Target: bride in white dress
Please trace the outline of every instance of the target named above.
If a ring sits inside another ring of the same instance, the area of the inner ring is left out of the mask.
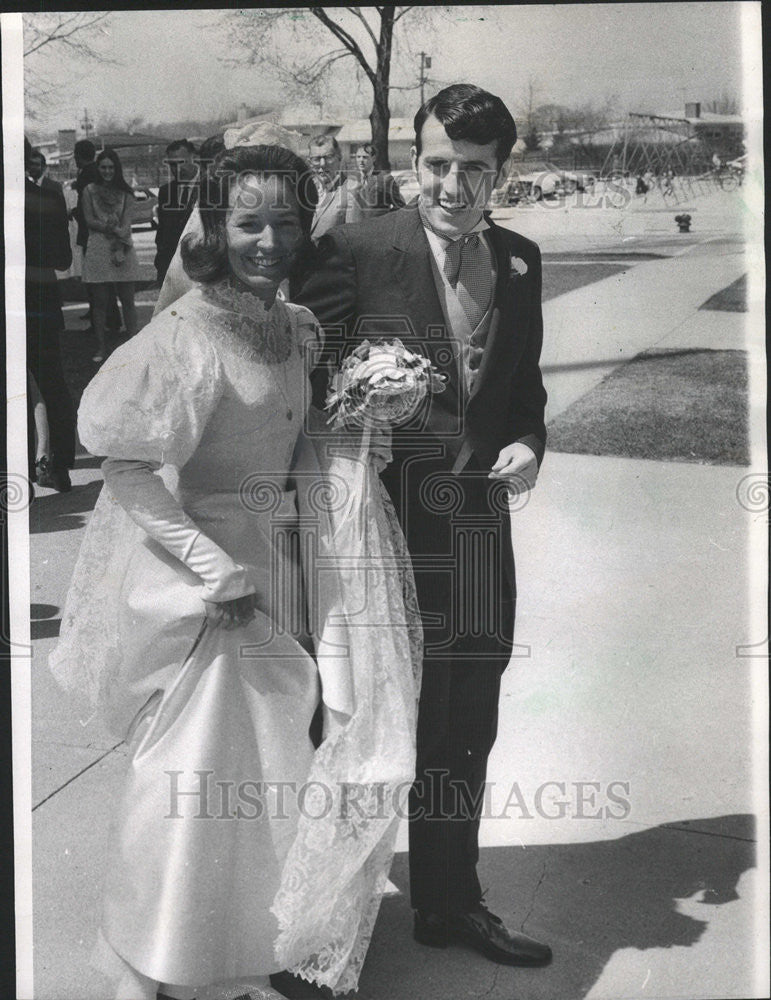
[[[112,355],[84,392],[79,414],[79,436],[90,453],[104,456],[105,486],[87,530],[51,666],[64,686],[84,692],[129,746],[129,767],[112,834],[97,960],[116,980],[116,998],[174,997],[273,996],[266,977],[283,968],[339,992],[356,988],[393,851],[398,815],[413,775],[415,710],[420,656],[408,564],[395,520],[370,469],[367,490],[354,501],[366,505],[366,518],[351,518],[347,490],[358,449],[332,448],[323,423],[310,417],[308,375],[318,331],[313,314],[276,296],[279,284],[301,261],[315,202],[315,189],[304,162],[281,146],[252,146],[224,152],[201,189],[202,238],[184,245],[185,267],[197,284]],[[323,739],[311,737],[314,719],[323,718]],[[352,523],[367,525],[364,539],[352,536]],[[357,809],[345,807],[354,788]]]

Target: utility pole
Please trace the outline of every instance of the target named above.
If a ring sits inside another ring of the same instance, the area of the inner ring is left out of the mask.
[[[421,107],[425,102],[425,85],[427,81],[425,70],[430,69],[432,64],[431,59],[424,51],[420,51],[420,57],[421,61],[420,68],[420,95]]]
[[[88,138],[93,130],[93,124],[89,118],[88,115],[87,109],[84,109],[84,117],[80,124],[81,127],[85,134],[85,137]]]

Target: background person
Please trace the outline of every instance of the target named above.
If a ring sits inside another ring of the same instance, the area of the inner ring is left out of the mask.
[[[53,475],[51,464],[50,434],[45,403],[31,371],[27,368],[28,444],[29,479],[42,487],[57,489],[58,485]]]
[[[88,244],[88,227],[83,216],[83,193],[88,186],[99,180],[99,172],[96,168],[96,147],[90,139],[79,139],[75,144],[73,153],[78,170],[74,186],[77,196],[77,202],[74,209],[70,214],[77,224],[76,242],[80,249],[80,260],[79,273],[82,281],[83,273],[83,262]],[[109,333],[117,334],[121,327],[120,312],[118,308],[118,301],[114,288],[110,286],[107,304],[107,329]],[[93,301],[93,286],[84,284],[88,305],[88,311],[84,317],[91,328],[94,324]]]
[[[42,189],[63,196],[69,220],[77,202],[77,196],[69,184],[65,186],[47,176],[47,161],[42,151],[33,148],[28,160],[27,176],[30,180]],[[80,262],[78,259],[78,270],[75,269],[75,253],[69,269],[63,270],[57,269],[57,280],[63,280],[78,274]],[[73,224],[69,227],[71,248],[73,243]]]
[[[78,272],[82,280],[82,263],[88,243],[88,230],[83,213],[83,192],[88,185],[100,179],[96,164],[96,146],[88,139],[76,141],[74,148],[74,159],[77,169],[77,173],[74,183],[74,189],[77,195],[76,205],[70,213],[70,217],[75,220],[77,227],[76,243],[80,250],[80,259]],[[121,319],[114,287],[111,286],[108,295],[106,327],[108,332],[117,335],[121,328]],[[93,329],[93,286],[84,284],[89,307],[84,317]]]
[[[157,250],[154,262],[158,283],[162,284],[196,200],[198,164],[196,147],[186,139],[180,139],[169,144],[166,149],[166,159],[171,175],[170,181],[160,187],[158,194],[158,224],[155,240]]]
[[[45,156],[40,150],[33,148],[27,160],[27,175],[34,183],[42,188],[58,192],[62,191],[62,186],[57,182],[53,180],[46,175],[47,163]]]
[[[45,404],[49,427],[50,453],[45,485],[61,491],[68,491],[71,487],[69,471],[74,465],[76,439],[74,406],[63,374],[60,335],[64,328],[61,300],[56,271],[66,271],[72,260],[66,205],[61,187],[53,182],[41,185],[31,178],[37,174],[38,182],[42,174],[41,157],[36,157],[30,143],[25,139],[25,251],[26,255],[25,288],[27,366]],[[34,412],[30,411],[29,417],[34,420]]]
[[[225,148],[224,133],[219,133],[209,137],[202,142],[199,150],[196,156],[196,186],[200,188],[200,183],[202,178],[213,163],[215,159]],[[198,194],[196,190],[196,199]]]
[[[83,193],[83,215],[89,235],[83,264],[82,281],[93,288],[93,322],[99,346],[93,362],[101,363],[108,354],[106,334],[106,320],[111,284],[115,287],[123,309],[126,333],[129,338],[135,335],[138,327],[134,296],[135,283],[142,278],[132,238],[131,229],[134,196],[132,190],[123,177],[121,164],[116,152],[108,147],[96,157],[98,179],[86,186]]]
[[[356,221],[361,213],[353,195],[356,185],[348,179],[342,169],[342,156],[339,145],[334,137],[327,135],[317,135],[309,141],[309,161],[319,192],[319,199],[314,216],[311,234],[312,240],[317,241],[327,232],[335,226]]]
[[[358,174],[358,183],[354,192],[354,197],[358,210],[358,218],[352,221],[359,221],[381,215],[398,208],[404,207],[405,203],[394,179],[390,173],[376,168],[375,149],[371,143],[365,143],[355,147],[354,158]]]

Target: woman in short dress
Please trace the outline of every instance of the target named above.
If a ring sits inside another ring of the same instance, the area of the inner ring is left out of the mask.
[[[121,164],[116,151],[106,147],[95,159],[100,179],[86,186],[83,193],[83,211],[89,234],[82,270],[82,282],[92,285],[94,292],[92,318],[99,345],[94,361],[100,364],[107,355],[106,324],[110,284],[114,285],[122,305],[125,330],[129,338],[137,333],[137,319],[134,298],[135,284],[141,277],[138,259],[132,241],[131,228],[134,198],[132,190],[123,177]]]
[[[265,145],[228,150],[219,157],[200,192],[203,237],[186,241],[183,260],[196,285],[114,353],[85,390],[79,414],[80,437],[90,453],[104,455],[104,489],[87,531],[63,617],[62,637],[50,665],[67,687],[87,691],[114,731],[126,734],[130,763],[112,837],[98,961],[115,979],[118,1000],[238,996],[275,997],[266,977],[285,969],[342,992],[355,987],[364,960],[393,848],[399,811],[413,776],[417,650],[414,597],[394,516],[374,489],[366,495],[366,538],[351,536],[350,499],[333,497],[351,478],[352,459],[325,448],[325,433],[311,431],[307,369],[318,332],[313,314],[276,296],[280,282],[302,263],[317,195],[305,163],[286,148]],[[353,785],[371,812],[341,808],[340,798]],[[366,566],[358,570],[349,557],[366,548]]]

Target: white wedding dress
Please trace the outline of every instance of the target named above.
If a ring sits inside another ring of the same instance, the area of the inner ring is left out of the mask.
[[[116,956],[143,975],[161,982],[203,986],[288,968],[339,993],[356,988],[391,860],[400,809],[412,779],[421,633],[409,564],[398,524],[366,455],[327,434],[324,420],[309,421],[305,351],[317,334],[310,312],[278,300],[267,313],[258,300],[220,285],[195,287],[113,354],[85,390],[79,416],[80,435],[90,453],[110,456],[112,469],[87,529],[51,665],[62,685],[85,694],[111,727],[126,738],[131,751],[106,877],[103,935]],[[259,610],[250,625],[230,630],[206,626],[202,598],[221,600],[255,592]],[[321,697],[326,739],[314,750],[308,731]]]

